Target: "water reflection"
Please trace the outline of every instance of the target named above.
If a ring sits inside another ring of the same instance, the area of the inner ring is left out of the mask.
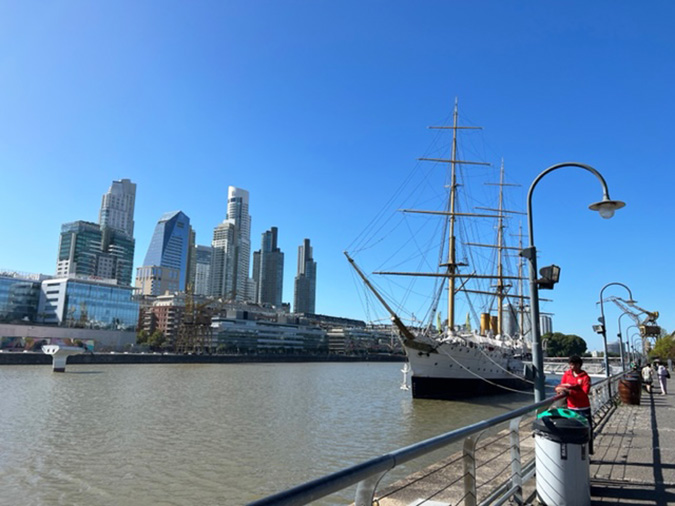
[[[144,505],[241,504],[473,422],[490,417],[529,402],[531,397],[513,394],[495,398],[453,402],[411,399],[410,392],[399,389],[401,364],[247,364],[103,365],[69,365],[67,374],[54,374],[48,366],[1,366],[0,425],[9,436],[0,448],[0,487],[6,504],[125,504]],[[354,495],[344,494],[325,503],[351,503]],[[390,480],[402,475],[407,469],[392,474]]]

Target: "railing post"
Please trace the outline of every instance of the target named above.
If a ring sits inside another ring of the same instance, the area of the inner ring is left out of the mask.
[[[389,471],[385,471],[380,473],[373,475],[358,483],[355,498],[355,506],[372,506],[376,489],[381,479]]]
[[[464,440],[463,453],[464,475],[464,502],[465,506],[476,506],[477,502],[476,472],[475,451],[476,444],[481,433],[468,437]]]
[[[513,499],[517,505],[523,505],[522,482],[522,469],[520,445],[520,423],[523,417],[519,417],[510,421],[509,429],[510,435],[511,472],[511,476],[512,486],[516,489],[513,495]]]

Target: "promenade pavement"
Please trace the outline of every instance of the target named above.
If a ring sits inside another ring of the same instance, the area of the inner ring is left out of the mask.
[[[620,505],[625,506],[662,505],[675,505],[675,382],[671,382],[674,391],[667,395],[661,395],[657,388],[651,396],[643,391],[640,405],[619,404],[611,408],[595,427],[594,449],[590,469],[592,506]],[[456,453],[379,491],[377,505],[382,506],[441,506],[463,504],[463,469],[461,454]],[[493,485],[500,482],[500,472],[509,474],[508,440],[499,435],[488,438],[477,450],[477,464],[482,470],[478,474],[478,503],[486,499]],[[521,426],[521,454],[524,461],[534,457],[534,441],[531,435],[531,420],[525,420]],[[540,505],[535,494],[535,478],[524,483],[523,494],[526,504]]]
[[[675,394],[673,389],[668,395],[661,395],[657,387],[651,396],[643,391],[640,406],[619,405],[596,429],[595,452],[591,460],[591,487],[592,505],[664,505],[675,504]],[[671,380],[671,388],[675,386]]]

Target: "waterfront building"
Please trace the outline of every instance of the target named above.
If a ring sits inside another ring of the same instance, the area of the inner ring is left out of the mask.
[[[312,249],[309,238],[304,240],[303,244],[299,246],[298,253],[298,269],[295,281],[294,300],[293,309],[295,313],[315,313],[316,283],[317,264],[313,258]]]
[[[37,319],[38,303],[39,303],[41,283],[45,276],[36,274],[19,273],[11,271],[2,271],[0,274],[0,323],[12,323],[16,322],[27,323],[34,323]]]
[[[248,319],[247,315],[240,312],[229,312],[227,316],[214,317],[212,321],[213,335],[213,348],[220,352],[256,354],[263,353],[302,354],[324,354],[328,352],[328,341],[326,335],[326,331],[320,328],[301,324]]]
[[[136,285],[144,295],[160,295],[170,291],[185,291],[188,276],[190,241],[192,236],[189,217],[180,210],[163,214],[157,224],[142,266],[137,268]]]
[[[194,277],[192,283],[194,295],[208,295],[209,293],[210,270],[211,266],[212,246],[198,245],[193,248],[193,253],[192,257],[195,261]]]
[[[86,277],[70,275],[71,276],[44,280],[41,284],[41,290],[38,308],[38,317],[43,323],[71,327],[128,331],[134,331],[138,323],[139,305],[132,297],[133,293],[133,287],[118,285],[115,280],[90,279]]]
[[[84,221],[78,221],[62,224],[59,247],[56,272],[57,276],[79,275],[92,276],[108,279],[115,279],[119,284],[127,286],[131,285],[132,270],[135,241],[123,232],[110,228],[101,228],[98,224]]]
[[[172,293],[151,298],[145,302],[153,302],[143,305],[140,310],[139,325],[139,330],[145,331],[149,336],[156,331],[161,331],[169,345],[174,345],[177,339],[180,326],[184,316],[186,303],[185,294],[181,293]]]
[[[136,184],[127,179],[123,179],[113,182],[107,193],[102,196],[102,202],[99,214],[99,223],[102,228],[110,228],[124,234],[129,238],[133,238],[134,228],[134,215],[136,188]]]
[[[333,354],[348,355],[389,354],[405,354],[400,340],[391,325],[382,325],[378,326],[370,326],[366,327],[360,326],[355,327],[349,326],[339,326],[328,329],[327,334],[329,353]]]
[[[282,303],[283,291],[284,255],[279,248],[277,243],[278,239],[278,231],[277,227],[273,227],[262,234],[261,249],[253,253],[253,278],[255,282],[255,302],[262,304],[266,303],[280,307]]]
[[[228,189],[228,201],[226,219],[214,229],[212,245],[211,280],[210,295],[223,299],[240,301],[253,299],[253,280],[249,278],[250,258],[250,235],[251,219],[249,213],[249,193],[245,190],[231,186]]]

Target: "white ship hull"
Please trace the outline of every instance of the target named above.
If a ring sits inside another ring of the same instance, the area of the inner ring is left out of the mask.
[[[521,391],[532,389],[532,383],[525,378],[525,364],[521,355],[516,353],[513,348],[457,340],[430,346],[414,342],[404,343],[412,372],[411,376],[412,394],[414,398],[442,399],[451,399],[503,393],[507,393],[511,389]]]

